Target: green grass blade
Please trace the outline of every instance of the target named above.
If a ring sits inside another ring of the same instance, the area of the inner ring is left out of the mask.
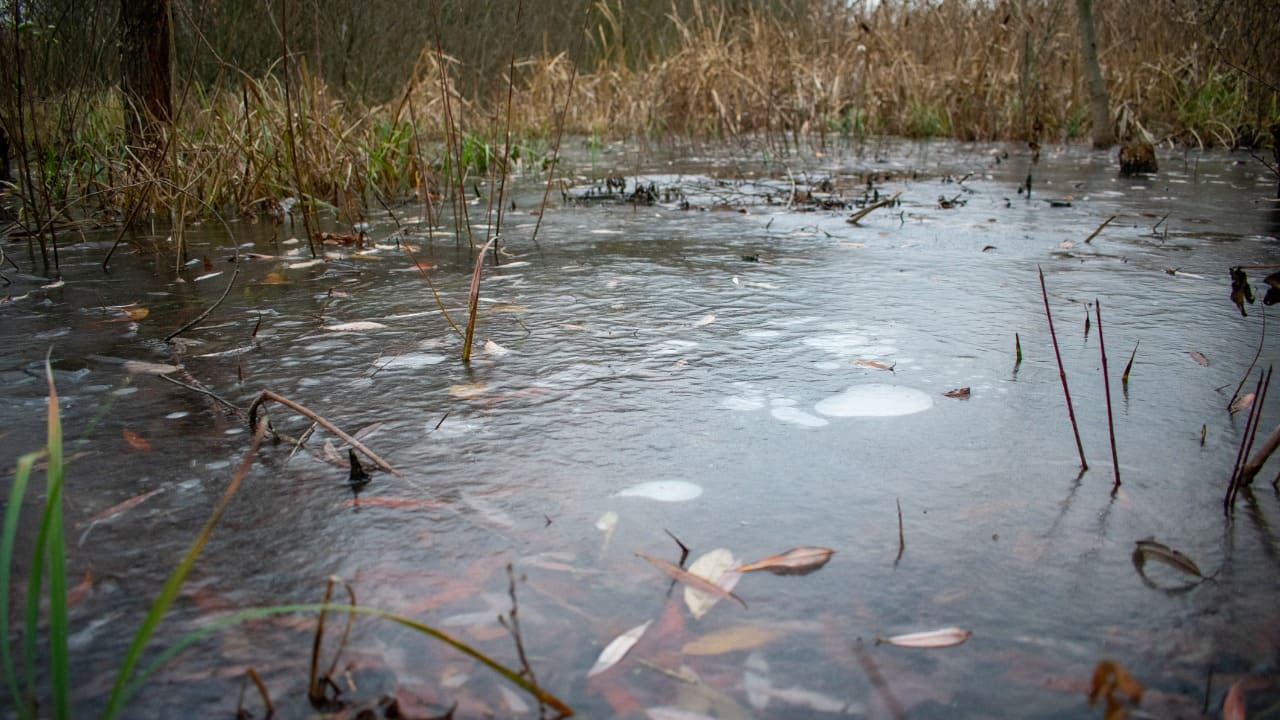
[[[158,668],[184,650],[212,634],[245,621],[276,615],[301,612],[327,612],[360,614],[384,619],[441,641],[487,666],[498,674],[536,699],[566,716],[573,715],[573,710],[557,698],[534,684],[520,673],[505,666],[476,649],[438,629],[412,619],[377,608],[351,605],[347,606],[320,603],[271,606],[240,611],[220,618],[209,625],[185,635],[164,651],[150,664],[138,673],[138,677],[125,688],[121,697],[122,703],[128,700]]]
[[[62,432],[57,394],[48,357],[45,364],[49,387],[47,440],[48,466],[46,473],[47,494],[45,514],[41,525],[48,528],[46,537],[49,574],[49,646],[54,717],[58,720],[70,720],[70,681],[68,645],[67,594],[63,529],[62,494],[65,475],[63,459]]]
[[[34,719],[31,704],[21,699],[22,677],[16,671],[9,641],[10,633],[9,623],[10,611],[12,561],[18,523],[25,492],[34,463],[45,454],[43,450],[22,456],[18,461],[5,512],[0,540],[0,661],[12,697],[21,718],[28,720]],[[24,627],[24,635],[34,637],[36,627]]]

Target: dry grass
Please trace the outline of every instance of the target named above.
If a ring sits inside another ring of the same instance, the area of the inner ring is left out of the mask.
[[[832,134],[856,140],[870,135],[947,136],[971,140],[1073,141],[1088,136],[1088,95],[1080,66],[1074,4],[1066,0],[1012,0],[1000,3],[879,2],[873,8],[836,2],[793,3],[786,12],[726,9],[730,4],[713,0],[686,0],[664,19],[631,13],[621,0],[596,0],[582,36],[567,23],[563,38],[542,54],[516,61],[513,73],[476,83],[461,61],[427,44],[393,99],[370,107],[345,101],[299,60],[293,93],[298,178],[289,163],[284,90],[278,73],[254,77],[226,69],[209,87],[182,79],[175,121],[163,138],[164,155],[144,161],[123,149],[123,109],[115,90],[92,91],[27,106],[25,124],[47,152],[33,182],[64,221],[73,216],[122,217],[124,208],[141,207],[177,220],[198,215],[271,211],[286,196],[310,195],[354,218],[375,193],[404,197],[456,183],[456,163],[474,175],[490,173],[504,134],[507,81],[513,82],[515,134],[529,146],[552,136],[574,72],[573,57],[595,57],[579,68],[564,120],[566,132],[608,137],[681,134],[729,138],[760,134],[801,139]],[[1189,143],[1231,145],[1276,120],[1280,63],[1266,35],[1280,25],[1280,6],[1269,0],[1240,0],[1228,15],[1212,16],[1190,0],[1169,0],[1151,5],[1134,1],[1100,3],[1096,10],[1100,53],[1118,134]],[[454,123],[444,118],[446,91]],[[449,128],[461,129],[463,139],[449,139]],[[29,229],[42,224],[26,216]]]

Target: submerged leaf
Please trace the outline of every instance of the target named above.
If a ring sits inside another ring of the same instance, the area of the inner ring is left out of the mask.
[[[1133,557],[1134,564],[1140,569],[1147,559],[1156,560],[1188,574],[1203,578],[1203,574],[1195,563],[1185,555],[1154,540],[1148,539],[1137,541]]]
[[[762,570],[766,570],[775,574],[784,575],[790,574],[801,575],[813,572],[825,565],[835,551],[825,547],[807,546],[793,548],[782,553],[761,559],[741,566],[736,569],[740,572],[748,572]]]
[[[126,443],[135,449],[142,451],[151,451],[151,444],[146,439],[129,430],[123,430],[122,436]]]
[[[782,635],[777,631],[756,625],[739,625],[714,632],[685,644],[682,649],[683,654],[700,656],[715,655],[760,647],[777,639]]]
[[[589,678],[604,672],[618,663],[630,651],[651,625],[652,619],[629,630],[613,639],[603,650],[594,664],[587,674]]]
[[[961,399],[967,399],[971,396],[971,391],[969,387],[962,387],[945,392],[943,395],[947,397]]]
[[[961,644],[971,636],[971,631],[955,627],[949,627],[937,630],[898,635],[885,638],[877,638],[877,644],[889,644],[901,647],[927,649],[945,648]]]
[[[896,366],[896,363],[885,363],[880,361],[868,360],[863,360],[859,359],[854,362],[860,366],[883,370],[888,370],[892,371]]]
[[[1104,659],[1097,664],[1090,684],[1089,703],[1092,707],[1099,697],[1104,698],[1106,705],[1106,718],[1121,718],[1126,716],[1121,702],[1122,698],[1133,704],[1139,703],[1144,689],[1118,662]]]
[[[178,371],[180,368],[176,365],[139,361],[129,360],[124,362],[123,366],[127,373],[132,374],[155,375],[164,375]]]
[[[1204,367],[1208,367],[1210,363],[1206,357],[1202,353],[1195,351],[1189,351],[1188,354],[1196,363]]]
[[[453,397],[461,399],[471,399],[483,395],[487,390],[487,385],[483,383],[473,383],[469,384],[459,384],[451,386],[448,393]]]

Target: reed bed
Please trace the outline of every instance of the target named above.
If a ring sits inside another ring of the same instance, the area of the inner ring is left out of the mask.
[[[871,135],[1050,142],[1084,140],[1091,122],[1073,3],[1062,0],[1022,0],[1000,3],[932,3],[903,0],[874,3],[697,0],[627,3],[617,0],[556,1],[560,22],[551,24],[536,7],[525,20],[494,5],[480,17],[450,12],[448,1],[405,22],[440,23],[444,31],[416,35],[417,53],[391,63],[400,76],[362,85],[321,48],[337,40],[316,35],[314,54],[300,49],[288,64],[264,56],[246,71],[223,60],[215,37],[178,50],[191,60],[174,80],[175,116],[157,141],[163,152],[144,154],[125,147],[125,107],[111,77],[26,83],[25,99],[5,89],[3,127],[34,173],[18,173],[20,194],[46,201],[26,203],[19,220],[31,232],[84,217],[116,221],[136,206],[177,220],[212,213],[279,213],[281,200],[302,194],[355,217],[374,194],[387,197],[421,196],[457,184],[457,165],[473,177],[491,175],[507,133],[506,107],[511,90],[512,166],[540,168],[564,107],[563,131],[603,138],[684,135],[729,139],[764,134],[810,142],[834,136],[856,141]],[[1180,0],[1149,5],[1129,0],[1098,5],[1095,14],[1102,67],[1118,136],[1195,145],[1238,145],[1269,141],[1262,129],[1276,121],[1280,60],[1269,52],[1268,29],[1280,25],[1280,7],[1265,0],[1242,0],[1227,11]],[[482,54],[451,31],[459,28],[515,43],[501,53],[489,42]],[[177,14],[181,38],[204,21],[183,7]],[[513,64],[498,62],[512,47],[521,53]],[[540,46],[531,49],[528,31],[541,32]],[[373,103],[368,87],[389,88]],[[290,113],[296,160],[289,160]],[[401,49],[408,40],[398,36],[387,44]],[[326,83],[327,66],[341,90]]]

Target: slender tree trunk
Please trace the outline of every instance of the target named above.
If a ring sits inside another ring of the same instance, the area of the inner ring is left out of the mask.
[[[1102,76],[1098,60],[1095,26],[1092,14],[1092,0],[1076,0],[1080,30],[1082,57],[1085,73],[1088,83],[1093,116],[1092,129],[1092,141],[1095,148],[1105,148],[1114,144],[1115,138],[1112,124],[1108,93],[1105,82]]]
[[[172,117],[171,29],[170,24],[169,0],[121,0],[121,87],[125,103],[126,143],[134,147],[155,149],[161,127],[168,124]]]

